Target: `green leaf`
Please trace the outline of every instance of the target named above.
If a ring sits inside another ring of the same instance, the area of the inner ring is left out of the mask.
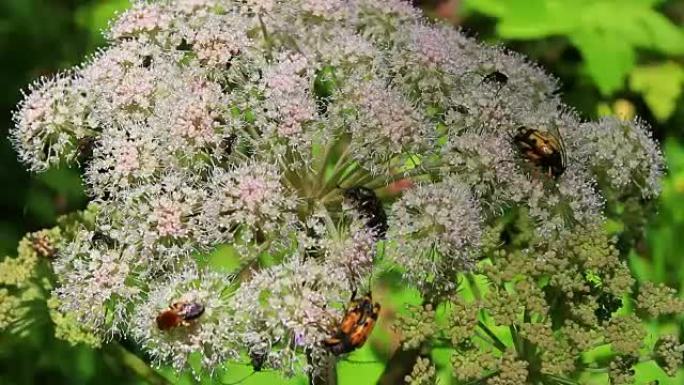
[[[463,8],[465,12],[472,11],[477,11],[485,14],[491,16],[501,17],[506,13],[507,7],[506,0],[468,0],[463,3]]]
[[[89,31],[92,40],[97,44],[103,42],[102,32],[108,27],[109,22],[117,12],[125,10],[131,4],[129,0],[106,0],[104,1],[86,4],[82,6],[76,11],[75,16],[76,24]]]
[[[214,270],[232,272],[238,269],[242,263],[240,256],[235,249],[235,248],[230,245],[220,245],[211,253],[209,255],[207,259],[209,264]]]
[[[299,376],[289,378],[285,378],[278,372],[271,370],[266,370],[255,373],[249,363],[247,358],[244,363],[228,363],[220,381],[207,377],[206,384],[229,384],[252,385],[274,384],[283,385],[306,385],[308,382],[305,377]]]
[[[627,74],[631,71],[635,64],[635,54],[631,45],[620,36],[607,33],[598,33],[595,31],[578,31],[570,37],[573,44],[578,47],[584,59],[586,71],[592,78],[603,95],[609,95],[615,91],[622,88]]]
[[[338,379],[340,384],[349,384],[353,383],[366,384],[374,384],[381,375],[386,365],[372,352],[371,344],[367,343],[365,346],[338,362],[337,370],[338,372]],[[364,379],[364,381],[359,380]]]
[[[673,24],[672,22],[662,15],[652,11],[642,14],[640,20],[642,23],[644,34],[650,37],[652,43],[651,48],[655,49],[667,54],[676,55],[680,55],[684,54],[684,31]]]
[[[656,118],[660,121],[664,121],[668,119],[676,109],[677,101],[681,94],[684,83],[684,68],[679,64],[672,62],[666,62],[661,64],[637,67],[631,72],[629,80],[629,85],[632,90],[643,94],[644,99]]]
[[[684,33],[673,23],[653,8],[661,0],[507,0],[467,0],[464,7],[499,18],[498,32],[503,38],[524,39],[532,39],[554,35],[572,35],[580,31],[591,31],[595,34],[609,34],[618,35],[632,46],[656,49],[666,53],[679,54],[684,50]]]
[[[554,35],[565,35],[576,29],[581,24],[581,20],[577,17],[577,13],[570,11],[566,3],[546,0],[512,0],[506,3],[507,8],[505,14],[501,19],[497,27],[497,31],[502,37],[514,39],[532,39]]]
[[[547,8],[548,3],[543,0],[511,0],[507,3],[507,7],[505,16],[497,26],[499,34],[502,36],[516,38],[534,37],[548,34],[548,25],[547,21],[551,18]]]
[[[438,372],[438,384],[450,384],[453,376],[453,371],[451,363],[451,358],[454,354],[455,350],[451,348],[434,348],[431,353],[432,353],[432,359],[437,368]]]
[[[584,57],[587,74],[592,78],[603,95],[609,95],[624,86],[624,80],[635,64],[635,49],[640,48],[653,50],[672,55],[682,54],[684,50],[684,32],[654,8],[663,0],[466,0],[464,8],[474,10],[498,18],[497,31],[502,38],[528,40],[554,36],[566,36],[580,51]]]

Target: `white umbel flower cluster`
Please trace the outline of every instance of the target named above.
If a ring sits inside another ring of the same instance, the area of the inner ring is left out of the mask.
[[[123,335],[132,337],[159,362],[170,362],[178,371],[188,366],[189,357],[198,356],[210,373],[232,359],[249,356],[261,365],[291,374],[311,368],[330,354],[322,341],[333,334],[353,291],[365,291],[381,256],[385,267],[400,270],[407,282],[433,298],[456,290],[457,274],[474,267],[481,258],[484,234],[511,212],[527,218],[537,233],[536,242],[549,242],[584,225],[602,223],[605,192],[656,197],[663,159],[642,123],[607,119],[593,123],[583,122],[558,100],[555,80],[517,54],[478,43],[446,25],[433,25],[404,0],[162,0],[137,2],[110,25],[108,46],[78,68],[32,85],[18,109],[11,136],[20,158],[30,170],[38,172],[65,164],[78,164],[97,211],[94,227],[84,225],[60,252],[54,264],[60,312],[73,314],[83,329],[100,337]],[[229,245],[242,267],[228,275],[212,266],[207,255],[221,245]]]

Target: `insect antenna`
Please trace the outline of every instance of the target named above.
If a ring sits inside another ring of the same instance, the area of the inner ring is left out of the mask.
[[[221,382],[224,385],[235,385],[243,383],[245,381],[258,372],[256,371],[252,371],[251,373],[245,376],[239,380],[234,382],[229,383]]]
[[[379,363],[382,361],[376,360],[356,360],[348,358],[344,358],[342,361],[348,362],[354,364],[370,364]]]

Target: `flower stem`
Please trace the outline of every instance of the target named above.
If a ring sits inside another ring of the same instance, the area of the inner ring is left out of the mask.
[[[129,370],[133,374],[150,385],[172,385],[165,377],[160,374],[139,357],[131,352],[119,343],[117,342],[112,342],[107,345],[105,349],[106,353],[113,358],[122,366]]]
[[[553,375],[547,375],[546,377],[551,380],[557,383],[557,384],[568,385],[578,385],[578,382],[577,382],[573,380]]]
[[[400,346],[395,352],[387,363],[385,369],[377,383],[377,385],[399,385],[405,383],[404,379],[406,375],[410,374],[416,361],[420,356],[421,348],[405,350]]]
[[[499,338],[484,322],[480,321],[478,321],[478,325],[492,340],[493,345],[499,350],[503,352],[505,352],[507,349],[506,345],[502,342]]]
[[[313,371],[309,373],[309,385],[337,385],[337,374],[336,365],[337,361],[335,357],[330,356],[324,366],[319,367],[318,370]],[[310,364],[313,361],[310,355],[308,358]]]
[[[273,43],[271,39],[265,24],[261,15],[258,16],[258,17],[261,30],[263,34],[264,39],[267,48],[266,55],[268,59],[272,59],[273,45]]]

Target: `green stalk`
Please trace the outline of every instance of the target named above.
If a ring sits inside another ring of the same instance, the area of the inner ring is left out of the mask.
[[[476,281],[475,280],[473,275],[469,273],[467,273],[464,275],[469,285],[474,297],[479,301],[482,299],[482,295],[478,285]]]
[[[325,177],[324,168],[321,177],[321,187],[318,194],[324,193],[328,193],[332,186],[334,188],[338,186],[337,180],[344,172],[349,166],[349,164],[345,164],[350,152],[350,146],[347,144],[344,150],[337,161],[333,168],[332,175],[329,180],[325,181]]]
[[[327,360],[324,367],[320,367],[318,372],[312,373],[309,374],[309,385],[337,385],[337,371],[336,367],[337,361],[336,357],[330,356]],[[309,363],[313,363],[311,356],[307,357]]]
[[[265,24],[261,15],[259,15],[258,18],[267,48],[267,55],[266,55],[269,60],[272,60],[273,44],[270,36],[268,32]]]
[[[484,331],[493,341],[493,345],[499,350],[503,352],[507,350],[506,346],[499,338],[484,322],[480,321],[478,321],[478,327]]]
[[[163,376],[151,367],[139,357],[128,350],[118,342],[113,342],[105,346],[105,352],[110,356],[115,359],[118,363],[140,379],[151,385],[171,385],[171,383]]]
[[[573,380],[553,375],[546,375],[547,378],[557,383],[557,384],[568,385],[578,385],[579,383]]]
[[[519,334],[515,325],[509,325],[509,329],[513,343],[519,357],[525,357],[525,353],[521,341]]]

